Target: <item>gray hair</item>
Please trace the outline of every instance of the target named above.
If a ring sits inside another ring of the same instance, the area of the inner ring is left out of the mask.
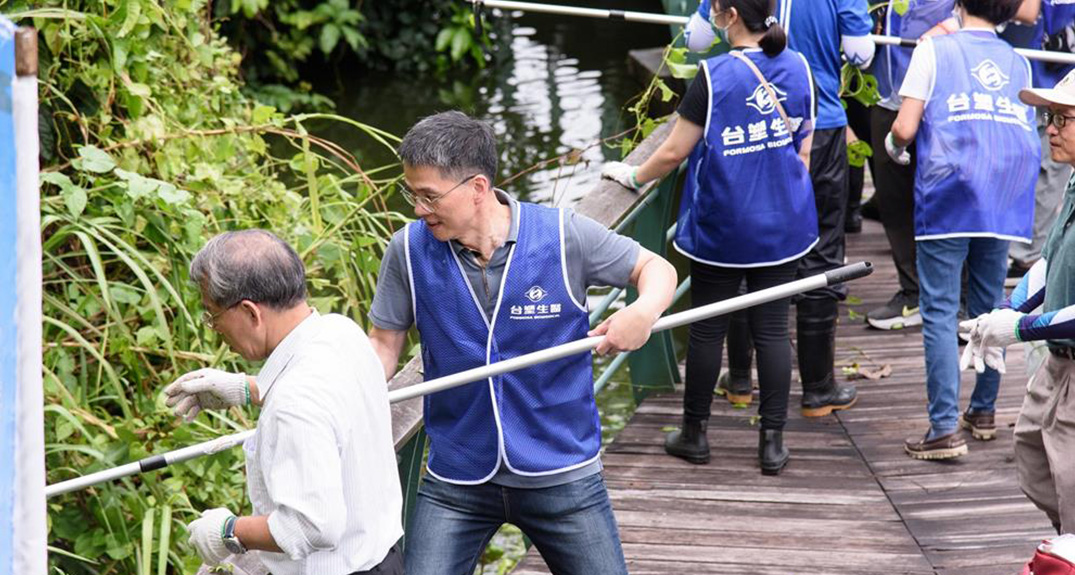
[[[492,127],[459,111],[447,111],[423,118],[408,131],[399,145],[398,153],[404,164],[416,167],[437,167],[443,176],[457,178],[467,177],[475,172],[486,175],[490,182],[495,182],[498,158],[495,137]]]
[[[190,266],[190,278],[205,294],[213,304],[227,310],[246,299],[278,310],[289,309],[305,300],[306,294],[304,265],[292,247],[269,231],[258,229],[250,229],[223,233],[211,239],[194,257]]]

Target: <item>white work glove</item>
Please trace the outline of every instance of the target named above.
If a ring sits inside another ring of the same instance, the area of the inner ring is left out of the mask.
[[[188,524],[187,529],[190,535],[187,543],[195,548],[205,564],[211,567],[217,565],[231,554],[227,549],[223,541],[223,533],[225,524],[234,514],[226,508],[216,508],[203,511],[201,517]]]
[[[602,169],[602,177],[615,181],[627,188],[633,190],[637,190],[642,186],[636,179],[635,175],[638,168],[621,162],[607,162]]]
[[[982,314],[980,316],[963,321],[958,324],[958,336],[964,341],[968,342],[972,341],[977,326],[980,319],[989,314]]]
[[[211,368],[203,368],[184,375],[164,389],[166,396],[166,405],[174,408],[175,415],[190,421],[202,410],[224,409],[233,406],[249,405],[252,401],[251,392],[246,374],[227,372]]]
[[[999,347],[983,346],[973,341],[966,345],[961,357],[959,366],[961,371],[967,369],[972,365],[977,373],[984,373],[987,366],[997,371],[1002,374],[1006,374],[1006,365],[1003,353],[1003,348]]]
[[[910,165],[910,156],[905,146],[899,146],[895,143],[893,134],[889,132],[884,140],[886,152],[893,161],[900,165]]]
[[[1020,319],[1026,314],[1010,309],[998,309],[979,317],[977,326],[975,330],[975,339],[980,340],[980,345],[988,347],[1005,347],[1021,341],[1018,332],[1018,326]]]

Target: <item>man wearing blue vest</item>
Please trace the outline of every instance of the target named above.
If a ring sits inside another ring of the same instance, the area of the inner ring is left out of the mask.
[[[492,127],[458,112],[446,112],[425,118],[407,132],[398,150],[404,166],[405,194],[419,219],[394,235],[385,255],[370,316],[374,326],[369,335],[389,377],[394,373],[411,324],[418,328],[425,378],[432,379],[594,335],[606,335],[597,353],[636,349],[648,339],[652,325],[670,303],[676,284],[676,271],[664,259],[589,219],[566,210],[519,202],[493,187],[498,156]],[[617,527],[600,471],[601,424],[594,400],[590,353],[582,353],[427,396],[424,400],[425,429],[431,441],[427,469],[408,528],[405,556],[406,572],[412,575],[472,573],[485,545],[504,522],[514,523],[535,544],[553,573],[626,574]],[[585,300],[588,286],[629,284],[638,286],[639,298],[590,331]]]
[[[788,47],[802,54],[811,67],[817,94],[817,111],[810,154],[810,173],[818,219],[818,244],[800,260],[799,277],[815,275],[843,266],[845,258],[844,227],[847,206],[849,169],[846,141],[847,117],[839,98],[842,52],[852,64],[865,68],[869,66],[874,54],[874,44],[868,37],[872,27],[865,0],[777,0],[776,14],[788,37]],[[839,300],[846,298],[846,286],[839,285],[806,293],[797,299],[797,346],[798,362],[803,389],[802,411],[805,416],[825,416],[833,411],[850,408],[858,398],[854,385],[837,383],[834,373],[835,334]],[[715,34],[709,24],[710,0],[703,0],[685,29],[688,47],[694,50],[707,50]]]
[[[995,438],[994,411],[1001,373],[992,369],[979,373],[969,407],[960,417],[958,404],[960,380],[956,335],[962,267],[966,262],[969,275],[966,295],[968,312],[974,317],[992,310],[1002,299],[1010,240],[1029,242],[1033,220],[1034,188],[1040,157],[1040,142],[1034,127],[1032,110],[1019,102],[1019,91],[1032,86],[1030,63],[996,35],[995,27],[1013,18],[1022,0],[958,0],[956,9],[962,28],[949,35],[931,37],[916,47],[900,91],[903,103],[886,141],[886,151],[896,163],[910,163],[904,147],[916,140],[918,154],[914,188],[914,224],[925,352],[930,428],[922,437],[905,441],[905,451],[916,459],[942,459],[963,456],[968,448],[957,430],[961,425],[970,429],[975,438],[986,440]]]

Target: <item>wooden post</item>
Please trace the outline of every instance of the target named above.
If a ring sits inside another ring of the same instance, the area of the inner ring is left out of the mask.
[[[26,76],[36,76],[38,72],[38,48],[37,33],[35,29],[31,27],[21,27],[17,29],[15,38],[16,40],[15,48],[16,60],[16,75],[21,77]]]

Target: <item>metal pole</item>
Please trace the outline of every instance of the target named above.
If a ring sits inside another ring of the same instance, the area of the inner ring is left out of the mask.
[[[864,277],[872,273],[873,267],[868,261],[841,267],[832,271],[663,317],[654,324],[652,331],[657,332],[682,326],[702,319],[725,314],[813,290]],[[389,403],[395,403],[449,389],[541,363],[590,351],[604,340],[604,336],[593,336],[458,373],[390,392]],[[50,497],[119,478],[162,468],[172,464],[210,454],[239,445],[253,434],[255,430],[248,430],[110,469],[51,485],[46,488],[46,496]]]
[[[15,166],[15,242],[17,253],[15,258],[17,303],[14,320],[17,327],[17,342],[9,342],[17,357],[15,382],[4,382],[16,386],[16,405],[15,432],[17,452],[14,462],[14,483],[11,487],[15,498],[11,517],[11,538],[14,542],[11,573],[45,573],[47,569],[47,510],[44,489],[46,480],[42,372],[42,274],[40,189],[39,185],[38,68],[38,32],[30,27],[18,27],[14,34],[14,80],[10,85]],[[1,22],[5,29],[10,23]]]
[[[631,22],[670,25],[685,25],[690,17],[617,10],[595,9],[506,0],[469,0],[477,10],[483,6],[508,10],[604,19]],[[1075,54],[1071,53],[1015,48],[1015,52],[1031,60],[1075,65]],[[875,44],[915,48],[918,40],[872,34],[868,36]]]

